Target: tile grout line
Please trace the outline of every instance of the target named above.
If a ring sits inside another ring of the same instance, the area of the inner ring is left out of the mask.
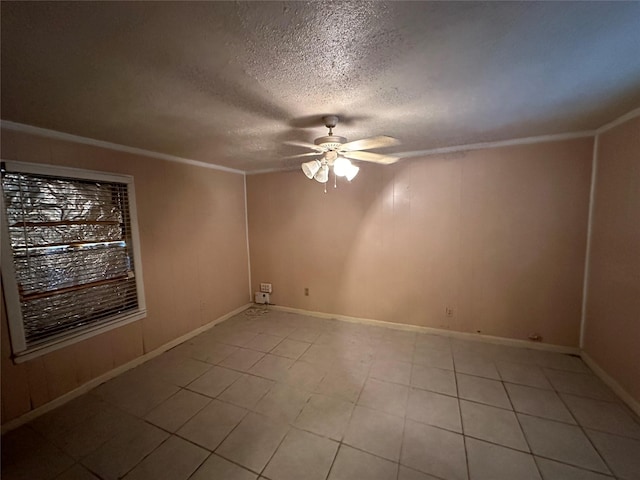
[[[455,433],[459,433],[447,429],[426,423],[425,425],[428,425],[445,431],[449,431]],[[515,449],[491,442],[487,442],[499,446],[503,446],[504,448],[508,448],[515,451],[522,452],[524,451],[516,449]],[[541,419],[554,421],[554,420],[543,417],[539,417],[534,415],[526,415],[531,416],[537,418],[541,418]],[[557,369],[561,371],[566,371],[572,373],[581,373],[579,372],[575,372],[572,370],[567,370]],[[487,377],[483,377],[471,374],[467,374],[465,375],[470,375],[479,378],[487,379]],[[370,376],[370,373],[367,377],[367,379],[372,378],[376,380],[380,380],[380,379],[375,378]],[[535,364],[531,364],[531,366],[535,366],[539,368],[540,368],[540,365]],[[478,402],[471,400],[469,401],[472,401],[470,402],[483,404],[482,402]],[[397,383],[391,381],[385,380],[381,380],[390,383]],[[438,392],[432,392],[435,393],[450,396],[450,395],[445,394]],[[400,384],[400,385],[407,386],[411,389],[411,385]],[[538,389],[546,391],[549,391],[549,389],[545,389],[539,388]],[[516,412],[515,411],[515,409],[510,410],[506,409],[504,410]],[[360,391],[360,395],[364,386],[364,384]],[[384,459],[388,461],[389,460],[382,457],[378,457]],[[468,437],[470,438],[474,438],[476,437],[470,436]],[[451,371],[447,369],[442,369],[440,370],[444,370]],[[318,435],[314,432],[308,432],[311,433]],[[505,381],[500,380],[502,384]],[[478,440],[485,441],[487,440],[480,439]],[[341,440],[340,445],[342,445],[343,444]],[[358,449],[357,447],[352,447],[350,448],[354,448]],[[437,367],[429,367],[432,368],[439,368]],[[412,363],[412,365],[416,365],[413,362]],[[419,387],[414,387],[419,389],[421,388]],[[565,423],[563,422],[556,422],[559,423]],[[455,375],[455,369],[454,371],[454,377]],[[354,408],[357,404],[357,402],[354,406]],[[369,451],[364,453],[369,453],[370,455]],[[512,363],[517,363],[515,362],[509,362]],[[530,365],[528,364],[522,364],[525,365]],[[530,387],[533,388],[538,388],[536,387]],[[374,454],[373,454],[371,455],[378,456]],[[318,344],[320,345],[324,345],[324,344]],[[423,389],[429,391],[431,390]],[[325,345],[326,346],[331,346],[329,345]],[[587,397],[582,397],[585,398],[589,398]],[[422,422],[417,422],[420,423],[424,423]],[[331,438],[329,437],[324,437],[327,438]],[[558,462],[561,463],[565,463],[563,462]],[[405,362],[403,363],[407,363],[409,362]],[[488,380],[492,380],[494,379],[490,379]],[[501,407],[497,407],[495,408],[499,408]],[[376,410],[378,409],[374,409],[372,410]],[[565,465],[569,465],[571,464],[567,464]],[[457,378],[456,381],[457,383]],[[366,384],[366,379],[365,382]],[[518,385],[520,384],[515,384]],[[356,402],[358,401],[357,399]],[[492,406],[494,405],[489,405]],[[626,438],[628,437],[623,437]],[[540,457],[543,458],[545,457]]]
[[[246,412],[237,424],[232,428],[211,452],[226,460],[236,464],[241,465],[228,458],[218,453],[216,453],[218,449],[237,428],[251,412],[248,409]],[[245,466],[241,467],[245,469],[249,470],[256,473]]]
[[[299,417],[304,409],[309,403],[312,393],[307,399],[305,403],[305,407],[302,407],[298,413],[298,414],[294,420],[294,422],[288,423],[288,430],[282,438],[278,445],[275,449],[263,468],[258,474],[259,476],[263,476],[263,474],[266,469],[275,455],[287,436],[295,426],[294,425],[295,422]],[[338,449],[336,449],[336,453],[334,456],[334,462],[337,455]],[[294,365],[292,364],[287,370],[289,370]],[[309,345],[305,351],[309,349],[311,345]],[[305,353],[303,352],[298,358],[302,356]],[[298,360],[294,360],[294,364],[295,362]],[[333,461],[332,464],[333,466]]]
[[[548,377],[544,369],[542,369],[545,376],[553,388],[555,393],[567,410],[576,423],[576,425],[587,440],[598,456],[611,474],[615,477],[615,474],[613,470],[600,452],[595,445],[580,422],[578,421],[573,412],[563,398],[561,394],[562,392],[558,391],[556,387],[553,383]]]
[[[465,455],[465,461],[467,474],[467,478],[471,478],[468,449],[467,446],[467,436],[465,432],[464,422],[462,412],[460,398],[460,392],[458,386],[458,381],[456,367],[456,361],[454,353],[452,347],[451,355],[454,371],[453,375],[456,387],[456,393],[457,397],[458,411],[460,418],[461,427],[463,439],[463,443]]]
[[[540,455],[534,455],[532,451],[527,452],[513,447],[504,445],[485,439],[473,436],[474,435],[463,434],[464,438],[469,438],[477,440],[510,450],[521,453],[530,454],[534,459],[537,457],[546,459],[554,461],[558,463],[576,468],[587,471],[591,471],[595,473],[600,473],[591,470],[568,463],[564,462],[564,461],[551,458]],[[339,446],[344,445],[370,455],[374,456],[383,460],[389,461],[391,462],[388,458],[382,457],[374,453],[364,450],[359,447],[351,445],[344,443],[342,439],[338,442],[334,439],[317,433],[300,427],[295,425],[295,419],[294,422],[290,424],[290,427],[299,430],[304,431],[311,434],[322,437],[332,441],[336,441],[339,445]],[[426,425],[443,431],[458,434],[460,433],[453,430],[447,429],[439,426],[415,420],[418,424]],[[523,415],[544,420],[553,421],[553,422],[571,426],[579,426],[576,424],[570,424],[565,422],[561,422],[551,419],[528,414],[523,414]],[[191,443],[202,448],[206,448],[191,441],[187,438],[181,436],[176,432],[174,435]],[[220,399],[216,397],[215,398],[209,397],[212,400],[217,400],[221,402],[229,405],[238,406],[238,405]],[[256,413],[260,415],[265,416],[265,415],[250,409],[246,409],[246,407],[240,407],[244,409],[249,411],[246,413]],[[382,411],[374,408],[361,406],[363,408],[376,411]],[[467,400],[473,403],[479,404],[483,405],[487,405],[471,400]],[[516,412],[515,410],[501,409],[503,410]],[[297,418],[304,408],[304,406],[296,417]],[[404,464],[399,462],[396,462],[399,466]],[[525,434],[525,438],[529,447],[528,441]],[[405,426],[407,417],[404,416],[405,422]],[[623,437],[621,438],[632,438],[630,437]],[[312,396],[314,392],[310,392]],[[337,398],[331,396],[329,398]],[[308,402],[308,399],[305,404],[305,406]],[[356,405],[358,405],[354,404],[354,409]],[[170,434],[171,432],[166,431]],[[484,378],[483,376],[479,378]],[[436,391],[432,393],[437,393]],[[487,406],[492,406],[491,404]],[[497,407],[493,406],[496,408],[501,408]],[[157,428],[162,428],[161,426]],[[392,415],[396,417],[396,415]],[[226,458],[227,457],[221,457]]]
[[[149,424],[168,432],[172,434],[176,432],[171,432],[160,426],[146,419],[146,417],[158,408],[163,405],[168,401],[178,395],[182,391],[202,396],[207,398],[207,403],[193,414],[178,427],[178,429],[185,425],[187,423],[194,417],[210,404],[213,398],[187,389],[186,387],[180,387],[178,391],[174,394],[158,405],[145,414],[141,419]]]
[[[258,475],[256,476],[260,477],[260,474],[252,470],[246,466],[241,464],[234,460],[228,458],[220,454],[215,451],[213,451],[210,456],[214,455],[222,459],[239,467],[243,470]]]
[[[371,368],[375,359],[375,353],[372,353],[372,360],[367,369],[366,375],[364,376],[364,380],[361,385],[357,396],[353,404],[350,417],[347,426],[341,436],[338,451],[336,457],[343,445],[353,448],[368,454],[373,455],[379,458],[383,458],[371,453],[355,447],[351,445],[344,443],[345,436],[353,418],[354,413],[366,384],[370,376]],[[335,457],[331,467],[332,469],[335,462]],[[330,471],[327,475],[327,479],[330,473]],[[388,461],[388,459],[383,459]]]
[[[535,460],[535,457],[533,453],[533,449],[529,440],[522,425],[520,418],[516,410],[508,390],[505,386],[503,381],[501,381],[502,388],[505,392],[510,404],[517,422],[520,429],[520,432],[525,440],[535,467],[541,479],[543,478],[542,472],[538,464]],[[499,370],[498,373],[501,377]]]
[[[362,387],[360,391],[360,394],[361,394],[362,391]],[[342,441],[339,443],[342,444]],[[393,382],[389,382],[389,383],[393,383]],[[544,418],[544,417],[540,417],[540,418]],[[358,399],[359,399],[359,397],[360,395],[358,397]],[[356,400],[356,402],[359,400]],[[519,451],[519,450],[516,450],[516,451]],[[369,376],[367,378],[369,378]],[[373,377],[371,377],[372,379]],[[380,458],[382,458],[381,456]],[[366,382],[366,379],[365,382]],[[514,409],[515,412],[515,409]],[[488,442],[491,443],[491,442]],[[559,462],[562,463],[562,462]],[[507,448],[509,448],[507,447]],[[503,382],[504,383],[504,382]],[[363,385],[364,386],[364,385]],[[534,387],[535,388],[535,387]],[[545,389],[546,390],[546,389]],[[515,449],[514,449],[515,450]],[[368,453],[368,452],[367,452]],[[544,457],[543,457],[544,458]],[[334,459],[335,460],[335,459]],[[568,464],[567,465],[568,465]]]
[[[134,469],[168,440],[172,435],[200,448],[202,448],[201,446],[177,434],[169,431],[146,420],[145,416],[166,402],[173,398],[182,390],[193,392],[186,387],[178,385],[178,390],[160,403],[141,416],[126,413],[132,417],[137,418],[159,430],[167,432],[169,436],[157,446],[148,454],[143,457],[139,462],[135,464],[129,472]],[[553,391],[561,400],[563,404],[567,409],[574,420],[576,420],[576,424],[573,425],[560,421],[543,417],[539,417],[535,415],[531,415],[523,413],[522,415],[554,422],[557,423],[572,426],[577,426],[592,446],[610,472],[613,471],[593,443],[587,433],[587,429],[578,422],[575,418],[575,416],[562,396],[562,392],[559,391],[553,383],[550,383],[552,390],[539,388],[539,387],[528,385],[524,385],[527,387],[534,388],[545,391]],[[381,342],[377,342],[375,346],[370,342],[366,344],[373,348],[372,362],[368,363],[365,379],[359,390],[358,395],[351,410],[351,415],[358,403],[366,384],[369,379],[375,379],[371,375],[371,370],[376,358],[375,351],[377,346],[379,346]],[[210,404],[213,399],[235,406],[235,404],[218,399],[225,391],[233,385],[236,384],[240,377],[239,377],[215,397],[210,397],[207,395],[203,395],[204,396],[210,399],[207,404],[187,419],[182,425],[186,424],[189,421],[196,415]],[[404,444],[404,430],[406,427],[409,395],[407,395],[407,399],[405,405],[405,413],[403,417],[403,435],[400,448],[400,458],[397,462],[393,462],[397,465],[397,472],[399,476],[399,469],[401,465],[401,457]],[[572,370],[543,366],[545,365],[535,364],[522,364],[525,365],[529,365],[534,366],[540,369],[544,377],[548,379],[546,369],[555,370],[571,373],[580,374],[585,374],[574,370]],[[274,382],[267,391],[260,398],[256,404],[269,393],[276,383],[273,379],[254,374],[247,371],[238,371],[242,376],[246,375],[258,378],[265,378],[270,381]],[[512,407],[512,410],[516,416],[519,425],[530,450],[531,446],[521,423],[512,401],[511,396],[507,389],[507,397],[509,400]],[[218,445],[216,449],[220,447],[228,437],[246,417],[250,413],[256,413],[254,409],[243,407],[242,408],[248,410],[240,420]],[[265,465],[264,471],[281,445],[285,437],[294,429],[303,430],[296,427],[292,424],[289,424],[287,432],[275,450],[272,456]],[[338,447],[334,456],[331,466],[327,475],[329,475],[342,445],[348,445],[343,443],[344,437],[344,433],[338,443]],[[549,460],[578,469],[588,471],[593,471],[586,468],[555,459],[549,458]],[[410,393],[411,389],[415,388],[421,390],[423,390],[422,388],[411,385],[411,375],[413,372],[413,368],[417,365],[411,361],[411,367],[409,385],[401,384],[408,388]],[[476,438],[469,435],[465,435],[463,428],[463,433],[465,448],[465,452],[467,464],[467,472],[469,475],[468,454],[466,447],[466,438]],[[454,368],[453,373],[456,384],[456,389],[457,395],[459,394],[457,378],[457,372],[455,369],[455,355],[451,352]],[[533,457],[539,472],[541,471],[538,462],[534,459],[539,458],[548,458],[540,455],[534,455],[532,451],[526,452]],[[522,452],[522,450],[520,450],[491,442],[482,439],[478,439],[482,441],[515,451]],[[369,454],[387,461],[390,461],[385,458],[349,445],[349,447]],[[115,408],[121,410],[116,404],[111,404],[112,401],[98,396],[101,400]],[[631,437],[608,432],[602,432],[614,436],[627,439],[632,439],[635,437]],[[70,468],[73,468],[73,465],[80,465],[86,468],[78,459],[78,461],[73,457],[71,457],[74,462]],[[584,395],[577,395],[573,394],[566,394],[591,400],[598,401],[598,399],[582,396]],[[219,454],[215,453],[215,448],[212,452],[206,448],[203,449],[211,452],[207,458],[214,454],[222,458],[226,458]],[[309,363],[299,359],[302,355],[295,359],[288,359],[293,361],[293,363],[289,368],[289,369],[298,361]],[[462,417],[460,403],[460,397],[456,396],[458,403],[458,409],[462,421]],[[45,441],[57,448],[55,444],[47,437],[43,437]],[[500,381],[504,390],[506,384],[511,384],[511,382],[505,382],[502,378]],[[329,437],[325,437],[314,432],[309,433],[334,441],[336,441]],[[311,344],[304,350],[306,351],[314,345],[316,345],[315,342],[303,342]],[[209,364],[207,365],[217,366],[221,368],[229,368],[221,366],[218,364],[212,364],[208,362],[203,362]],[[451,431],[448,430],[431,424],[432,427],[447,431]],[[605,402],[617,405],[619,403],[606,400],[602,400]],[[191,381],[194,381],[212,369],[210,369],[204,372],[195,379]],[[509,363],[520,364],[519,362],[508,359]],[[432,392],[441,395],[452,396],[445,394],[438,392]],[[395,384],[397,382],[389,382],[386,380],[380,380],[388,383]],[[493,363],[496,361],[490,356],[489,360]],[[415,338],[413,347],[415,352],[416,345]],[[239,465],[236,462],[226,459],[232,463]],[[292,388],[300,388],[296,386],[288,385]],[[302,411],[302,408],[296,417],[298,417]],[[595,431],[601,431],[596,429],[588,429]],[[473,375],[474,377],[485,378],[479,376]],[[494,405],[490,405],[496,408],[501,408]],[[242,346],[239,348],[247,348],[249,347]],[[470,401],[476,403],[482,403],[480,402],[476,402],[472,400]],[[42,436],[39,432],[35,432],[40,436]],[[447,369],[439,369],[442,370],[451,371]],[[200,395],[202,394],[199,392],[194,392]],[[198,468],[201,466],[203,462],[201,462]],[[263,413],[258,415],[265,416]],[[291,335],[296,331],[294,330],[290,335]],[[327,375],[326,371],[323,377]],[[331,398],[336,398],[330,395],[329,395]],[[309,398],[305,404],[308,404]],[[438,367],[429,367],[432,368],[440,368]],[[314,394],[313,390],[310,395]],[[517,386],[521,384],[513,384]],[[232,346],[237,347],[237,344]],[[166,382],[172,385],[175,385],[168,382]],[[424,389],[424,390],[430,391],[431,390]],[[417,422],[422,424],[424,422]],[[356,338],[360,338],[357,335]],[[202,360],[196,359],[194,359],[200,361]],[[223,359],[219,361],[225,361]],[[403,363],[409,363],[408,361]],[[427,422],[426,425],[430,425]],[[242,468],[246,468],[243,465]],[[322,381],[321,379],[318,384]],[[503,377],[499,374],[501,378]],[[254,363],[257,363],[259,360]]]
[[[73,468],[77,466],[84,467],[83,465],[78,462],[74,460],[74,462],[67,468],[54,477],[53,478],[52,480],[56,480],[62,478],[66,473],[70,472]]]
[[[408,408],[409,400],[411,393],[411,387],[409,386],[406,402],[405,400],[405,412],[403,420],[403,427],[398,461],[396,464],[396,478],[399,479],[400,473],[400,466],[402,461],[403,455],[404,446],[406,429],[408,415]],[[417,338],[416,338],[413,345],[411,359],[413,360],[415,353]],[[409,376],[409,383],[411,383],[413,372],[413,363],[412,361]]]
[[[287,424],[288,428],[286,432],[283,436],[282,438],[267,461],[264,466],[258,474],[259,477],[262,476],[272,460],[274,458],[280,447],[282,445],[289,434],[294,427],[292,425],[288,425]]]
[[[136,468],[143,463],[145,459],[152,455],[155,451],[168,441],[171,437],[171,435],[168,435],[167,437],[154,448],[145,455],[144,454],[143,458],[134,465],[121,476],[118,478],[124,478]]]
[[[334,455],[330,466],[325,477],[324,476],[325,480],[328,479],[331,474],[331,472],[333,469],[337,458],[341,451],[343,444],[341,439],[336,449],[336,453]]]
[[[496,446],[504,448],[514,452],[521,453],[535,457],[546,459],[581,470],[596,473],[602,473],[582,467],[542,455],[536,455],[531,452],[526,451],[509,446],[503,445],[490,440],[488,440],[471,435],[461,434],[458,432],[433,425],[413,420],[417,423],[450,433],[458,434],[467,438],[476,440]],[[387,458],[363,449],[360,447],[348,444],[342,440],[338,442],[338,441],[330,437],[313,432],[291,424],[291,427],[338,443],[345,446],[359,451],[391,463],[399,463],[400,466],[404,466],[413,470],[417,470],[413,467],[410,467],[398,462],[395,462]],[[366,409],[373,410],[368,407],[360,407]],[[382,411],[373,409],[375,411],[381,412]]]
[[[403,419],[403,429],[401,442],[400,451],[397,469],[397,479],[399,480],[400,474],[400,468],[403,456],[405,440],[405,436],[407,424],[407,412],[408,408],[409,398],[411,394],[411,390],[410,389],[408,394],[407,399],[405,410],[405,415]],[[412,361],[410,371],[409,380],[410,385],[413,378],[414,363]],[[412,360],[415,356],[415,350],[416,346],[414,344],[414,348],[412,354]],[[411,389],[411,386],[408,387]]]

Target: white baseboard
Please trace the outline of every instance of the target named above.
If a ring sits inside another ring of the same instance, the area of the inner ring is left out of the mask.
[[[14,419],[13,419],[2,425],[1,430],[2,434],[17,428],[42,415],[84,394],[103,383],[158,356],[176,346],[208,330],[218,324],[242,312],[253,305],[248,303],[212,321],[147,353],[113,369],[95,378],[67,393]]]
[[[633,397],[609,374],[601,367],[583,350],[580,355],[583,360],[595,374],[621,398],[638,417],[640,417],[640,402]]]
[[[331,319],[354,323],[385,327],[393,329],[419,332],[467,340],[476,341],[487,343],[519,347],[570,354],[580,355],[579,348],[544,343],[532,342],[523,340],[472,333],[462,332],[429,327],[405,324],[328,313],[312,311],[290,307],[275,305],[270,305],[270,309],[301,314],[320,318]]]

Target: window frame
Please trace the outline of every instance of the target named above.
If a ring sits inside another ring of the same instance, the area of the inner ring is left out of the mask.
[[[13,358],[15,363],[20,363],[141,319],[147,316],[144,288],[134,181],[134,176],[78,168],[16,161],[2,160],[3,169],[10,172],[61,177],[67,179],[75,179],[126,184],[127,188],[131,235],[138,307],[135,311],[128,312],[110,317],[97,325],[80,327],[64,334],[60,334],[33,347],[28,347],[25,338],[22,310],[14,266],[13,250],[11,245],[5,205],[4,192],[0,195],[0,208],[2,236],[1,255],[0,260],[2,279]]]

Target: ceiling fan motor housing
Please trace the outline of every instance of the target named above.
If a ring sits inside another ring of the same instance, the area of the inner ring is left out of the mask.
[[[314,143],[327,149],[328,150],[336,150],[343,144],[347,143],[347,139],[344,137],[332,135],[320,137],[314,140]]]
[[[323,122],[327,128],[335,128],[339,120],[339,117],[335,115],[326,115],[328,116],[323,116],[322,119]]]

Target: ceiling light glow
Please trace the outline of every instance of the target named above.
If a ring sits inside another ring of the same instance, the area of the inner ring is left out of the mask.
[[[350,181],[359,173],[360,168],[350,163],[349,164],[345,172],[345,176],[349,182]]]
[[[346,175],[348,170],[352,166],[351,162],[347,159],[343,157],[338,157],[335,161],[333,165],[333,169],[336,176],[342,177]]]

